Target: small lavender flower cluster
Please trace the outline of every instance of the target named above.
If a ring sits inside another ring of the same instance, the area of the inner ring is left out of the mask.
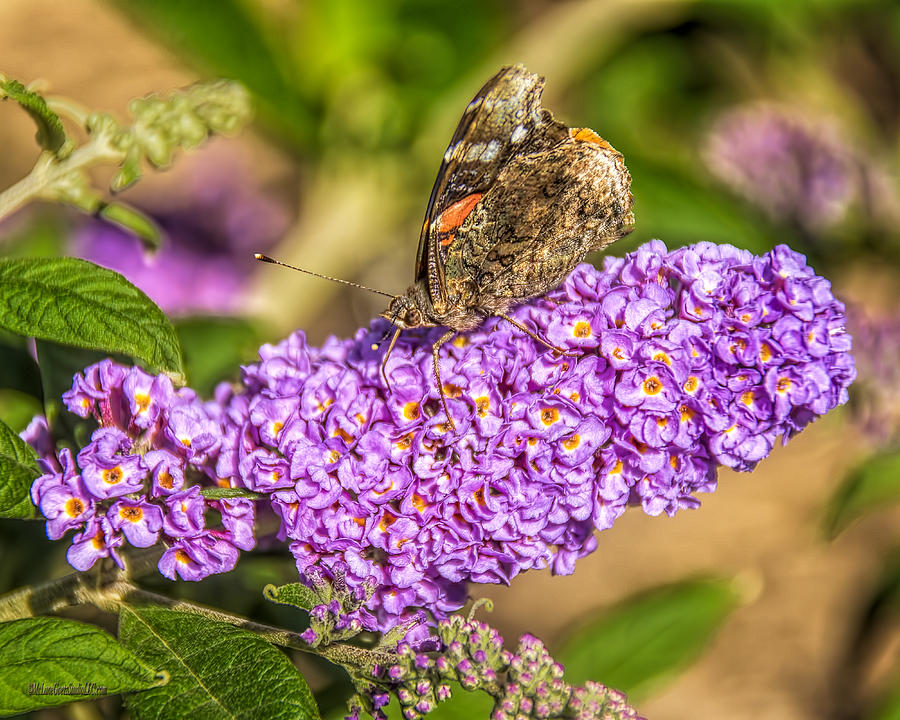
[[[100,558],[111,557],[122,567],[117,549],[126,542],[141,549],[164,541],[167,548],[157,565],[165,577],[198,580],[208,575],[232,570],[238,559],[238,549],[249,550],[254,547],[254,502],[243,498],[208,500],[201,493],[201,484],[215,487],[212,461],[218,450],[221,426],[215,403],[204,405],[189,388],[174,389],[169,377],[149,375],[138,368],[125,368],[106,359],[75,376],[73,388],[62,397],[68,409],[83,418],[94,417],[101,426],[93,432],[90,442],[73,457],[68,447],[55,454],[45,419],[37,417],[22,436],[38,450],[45,473],[32,484],[32,501],[47,519],[47,536],[57,540],[70,530],[77,530],[66,557],[74,568],[84,571]],[[220,528],[208,524],[210,510],[218,514]]]
[[[857,360],[858,378],[851,408],[855,419],[867,437],[883,447],[896,446],[900,440],[900,360],[900,320],[891,316],[871,317],[858,307],[851,307],[848,313],[849,325],[853,332]]]
[[[346,720],[357,720],[365,710],[378,720],[386,718],[385,709],[392,693],[398,697],[406,720],[420,720],[440,703],[451,696],[450,682],[456,682],[469,691],[482,690],[495,697],[491,720],[515,720],[521,718],[553,718],[564,717],[588,720],[603,718],[610,720],[642,720],[635,710],[627,704],[625,696],[598,683],[589,682],[583,687],[574,687],[563,681],[564,668],[552,658],[541,641],[528,634],[522,636],[515,653],[503,648],[503,639],[496,630],[484,623],[456,615],[438,623],[437,632],[441,642],[441,652],[427,654],[417,650],[405,641],[397,646],[398,662],[389,668],[376,668],[373,676],[376,681],[351,700],[351,711]]]
[[[709,135],[704,155],[706,163],[713,174],[775,218],[795,222],[809,231],[820,230],[840,222],[865,189],[861,160],[853,155],[835,124],[818,118],[810,120],[795,110],[766,102],[737,108],[721,116]]]
[[[695,493],[714,490],[718,465],[749,471],[768,454],[780,435],[785,441],[812,420],[847,400],[847,388],[855,375],[842,305],[800,255],[781,245],[761,258],[730,246],[704,243],[670,252],[656,240],[623,259],[607,258],[603,271],[581,264],[556,291],[519,307],[512,315],[550,342],[580,356],[561,356],[496,318],[446,345],[441,358],[443,388],[457,433],[444,416],[432,369],[431,344],[443,330],[405,332],[386,367],[393,391],[387,392],[380,374],[383,352],[371,349],[387,327],[381,320],[347,340],[330,339],[320,348],[308,346],[302,332],[260,350],[260,363],[244,368],[244,392],[220,393],[224,430],[215,472],[220,479],[268,496],[303,577],[312,569],[346,565],[349,587],[375,578],[377,589],[368,601],[364,627],[383,630],[408,621],[414,608],[427,608],[438,620],[464,603],[468,582],[507,583],[521,571],[549,566],[557,573],[572,573],[575,560],[595,550],[594,530],[608,529],[629,504],[639,504],[652,516],[698,506]]]

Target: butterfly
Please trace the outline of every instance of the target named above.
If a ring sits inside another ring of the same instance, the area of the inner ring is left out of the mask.
[[[404,294],[394,297],[382,315],[397,327],[380,368],[386,385],[391,388],[384,368],[402,329],[440,326],[449,328],[432,346],[434,373],[446,418],[455,431],[440,377],[439,349],[458,333],[473,330],[490,317],[498,316],[549,348],[568,355],[507,314],[513,306],[555,288],[590,251],[601,250],[633,230],[631,179],[621,154],[589,128],[568,128],[540,105],[544,78],[519,65],[504,67],[481,88],[464,111],[443,158],[428,204],[417,250],[414,281]]]

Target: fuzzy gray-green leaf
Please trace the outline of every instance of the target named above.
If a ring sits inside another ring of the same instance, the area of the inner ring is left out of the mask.
[[[318,596],[311,588],[299,583],[293,583],[277,587],[271,584],[266,586],[263,591],[264,596],[271,601],[280,604],[294,606],[308,611],[323,601]]]
[[[14,100],[32,117],[38,128],[36,138],[41,147],[54,153],[59,154],[66,142],[66,134],[62,122],[56,113],[49,108],[43,97],[27,88],[20,82],[0,75],[0,99],[8,98]]]

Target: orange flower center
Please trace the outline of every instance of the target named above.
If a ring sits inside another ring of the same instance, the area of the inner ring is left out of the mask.
[[[643,390],[648,395],[656,395],[663,389],[663,385],[657,376],[649,376],[643,383]]]
[[[573,327],[573,335],[578,338],[586,338],[590,337],[591,333],[591,327],[589,323],[585,321],[580,321]]]
[[[482,396],[475,399],[476,411],[479,417],[484,417],[487,415],[490,404],[490,399],[486,396]]]
[[[77,517],[84,512],[84,504],[80,499],[72,497],[65,504],[66,513],[71,517]]]
[[[406,419],[411,420],[417,420],[420,414],[420,410],[419,403],[411,401],[404,405],[403,410],[403,414]]]
[[[118,483],[122,480],[123,474],[119,466],[113,468],[104,470],[102,474],[103,481],[108,484],[113,485]]]
[[[450,383],[444,383],[443,388],[444,394],[448,397],[453,398],[457,398],[461,396],[462,392],[462,388],[454,384]]]
[[[130,522],[135,523],[139,522],[143,517],[143,512],[140,507],[128,506],[124,506],[118,511],[121,518]]]

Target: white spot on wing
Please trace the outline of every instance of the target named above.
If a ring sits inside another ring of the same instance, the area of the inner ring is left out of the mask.
[[[443,159],[444,162],[448,162],[451,160],[454,151],[457,145],[452,143],[447,149],[444,154]]]
[[[466,113],[471,112],[477,109],[481,105],[483,98],[479,97],[471,101],[468,105],[465,110]]]
[[[510,139],[511,143],[517,143],[523,140],[527,136],[528,132],[527,128],[522,124],[516,126],[511,135]]]
[[[475,143],[469,147],[464,158],[465,162],[472,162],[476,160],[484,152],[485,148],[484,143]]]
[[[485,149],[481,154],[480,161],[485,163],[493,161],[496,157],[500,149],[500,144],[498,140],[495,139],[490,141]]]

